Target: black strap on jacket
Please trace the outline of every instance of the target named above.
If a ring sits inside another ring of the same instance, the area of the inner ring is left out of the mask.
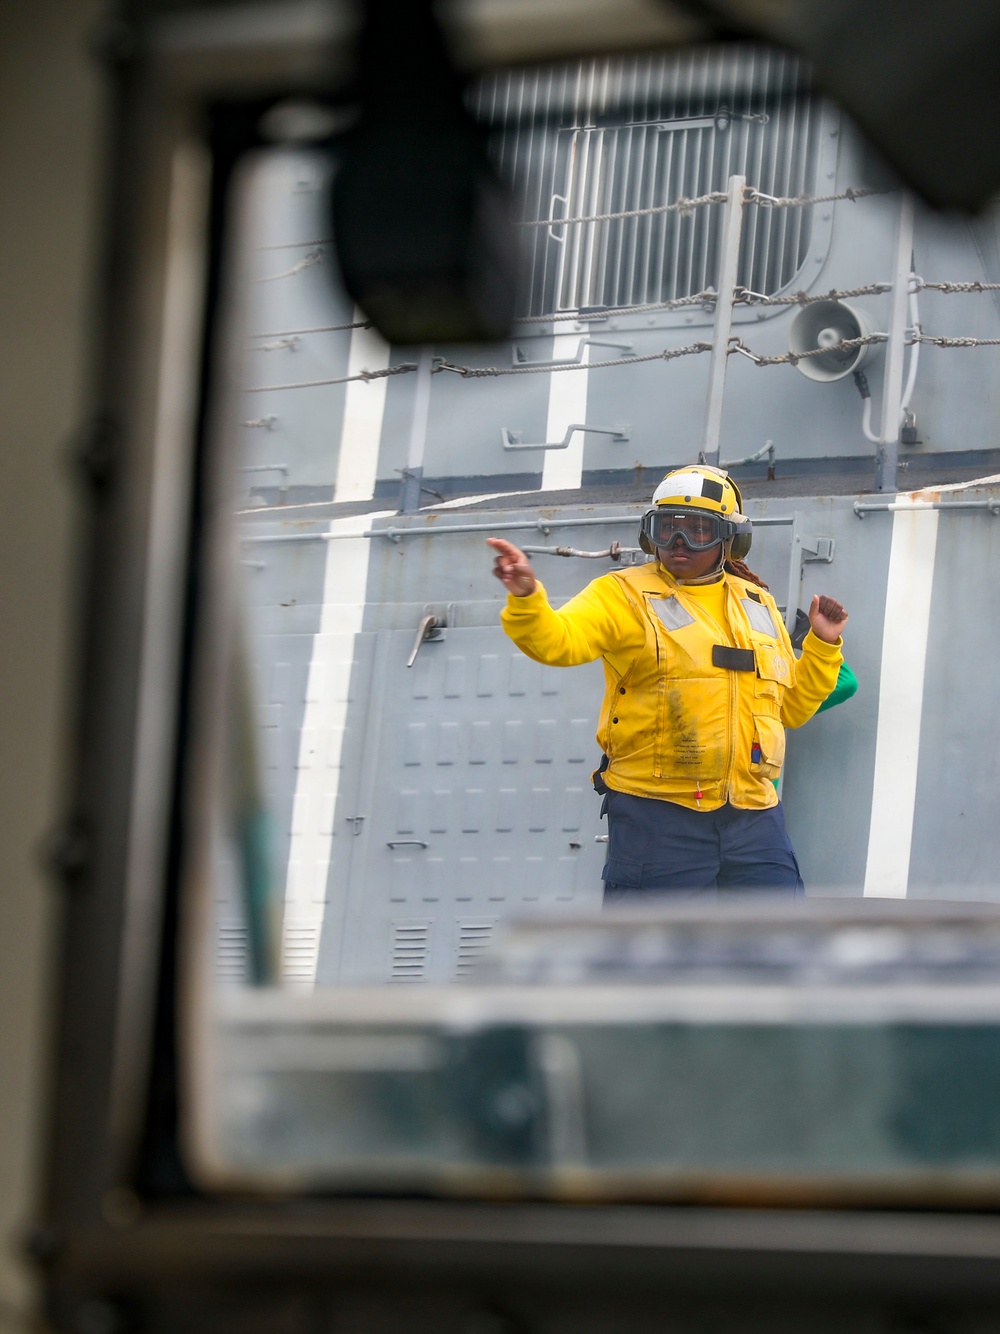
[[[734,648],[717,644],[712,646],[712,662],[714,666],[734,671],[755,671],[756,663],[753,649]]]

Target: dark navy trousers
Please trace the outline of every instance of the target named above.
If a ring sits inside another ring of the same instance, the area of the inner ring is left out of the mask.
[[[804,888],[795,855],[787,835],[782,804],[763,810],[740,810],[728,804],[715,811],[692,810],[672,802],[628,795],[608,788],[603,809],[608,819],[608,857],[602,876],[605,882],[604,904],[653,896],[716,898],[734,893],[759,893],[784,898],[802,897]]]

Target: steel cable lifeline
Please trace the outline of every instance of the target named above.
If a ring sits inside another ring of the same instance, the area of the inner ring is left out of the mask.
[[[888,342],[888,333],[876,333],[797,353],[789,352],[778,355],[769,355],[756,352],[739,337],[732,338],[727,355],[743,355],[760,367],[788,364],[794,366],[802,360],[835,352],[849,352],[865,346]],[[467,380],[536,374],[550,374],[581,369],[579,364],[503,367],[473,367],[438,359],[432,369],[432,374],[448,372]],[[329,386],[360,381],[366,382],[411,373],[417,369],[414,363],[402,363],[396,366],[373,371],[363,370],[353,375],[311,381],[249,387],[244,393],[260,393]],[[648,354],[617,358],[588,363],[586,369],[594,370],[662,361],[666,362],[712,350],[710,343],[700,340],[693,343]],[[963,349],[984,346],[1000,346],[1000,338],[953,337],[914,332],[905,342],[908,347],[920,342],[947,349]]]
[[[285,384],[250,387],[242,392],[256,393],[304,388],[321,387],[359,381],[366,382],[412,372],[417,369],[416,363],[401,363],[396,366],[370,371],[364,369],[354,375],[304,382],[294,382]]]
[[[977,280],[965,282],[928,282],[922,279],[916,279],[915,290],[935,290],[946,294],[955,293],[976,293],[992,291],[1000,291],[1000,283],[985,283]]]
[[[630,210],[563,217],[523,220],[515,224],[523,228],[550,227],[622,220],[639,217],[675,213],[688,217],[696,208],[727,202],[727,191],[713,191],[697,197],[682,197],[671,203]],[[744,195],[744,203],[773,208],[804,207],[827,202],[851,201],[894,192],[891,187],[848,187],[842,192],[819,195],[807,194],[785,197],[772,196],[747,186]],[[315,248],[334,245],[333,237],[275,244],[259,247],[266,251],[310,247]],[[309,259],[309,263],[318,262],[318,257]],[[282,273],[274,277],[290,276]],[[288,272],[298,272],[297,268]]]
[[[726,202],[728,196],[725,191],[715,191],[693,198],[682,197],[671,203],[623,211],[565,217],[523,220],[515,225],[524,228],[547,227],[611,221],[636,217],[675,213],[687,216],[699,207]],[[333,238],[322,239],[259,247],[265,250],[310,247],[314,248],[333,245]],[[759,202],[773,206],[783,206],[786,202],[762,195],[759,200],[750,200],[746,202]],[[803,205],[820,201],[804,195],[799,202]],[[830,196],[842,198],[854,197],[862,192],[855,191],[854,195]],[[309,263],[315,263],[317,259],[310,259]]]
[[[541,324],[569,321],[584,323],[590,320],[601,320],[622,315],[669,311],[694,306],[704,306],[716,303],[718,294],[712,287],[698,293],[662,301],[585,310],[554,311],[539,315],[519,317],[516,322],[520,325]],[[892,289],[890,283],[876,282],[863,286],[814,295],[801,290],[795,293],[769,296],[744,287],[737,288],[734,302],[766,306],[807,305],[815,302],[882,294]],[[961,282],[929,282],[918,278],[912,290],[933,290],[944,293],[974,294],[1000,290],[1000,283],[989,283],[976,280]],[[257,333],[252,338],[278,338],[373,328],[371,319],[331,325]]]
[[[262,276],[255,281],[260,282],[274,281],[294,276],[306,269],[321,262],[323,258],[322,252],[318,249],[314,249],[301,260],[290,268],[279,273]]]
[[[689,216],[695,208],[728,202],[729,195],[727,191],[716,191],[694,198],[682,198],[670,204],[599,214],[574,216],[567,218],[553,217],[537,220],[522,221],[517,225],[524,228],[553,227],[611,221],[673,213]],[[776,208],[807,207],[815,204],[845,200],[851,201],[870,196],[891,193],[888,188],[848,187],[845,191],[826,195],[804,195],[793,197],[777,197],[764,194],[751,186],[744,189],[744,203]]]
[[[574,321],[581,324],[594,320],[603,320],[620,315],[670,311],[689,307],[714,305],[718,299],[718,294],[712,287],[691,295],[662,301],[612,307],[597,307],[548,313],[535,316],[518,317],[515,323],[524,325]]]
[[[582,324],[591,319],[718,304],[718,293],[710,287],[698,293],[665,301],[581,311],[552,312],[519,320],[518,324],[541,324],[567,320]],[[783,307],[881,294],[893,290],[890,283],[878,282],[816,295],[802,291],[773,295],[755,292],[744,286],[734,287],[730,305]],[[682,198],[669,204],[611,213],[533,220],[519,224],[526,227],[567,225],[675,213],[687,216],[696,208],[728,201],[728,192],[715,192],[694,198]],[[737,337],[732,338],[725,353],[744,355],[760,367],[785,364],[796,365],[803,359],[888,341],[888,335],[877,333],[860,338],[843,340],[829,347],[772,356],[756,352]],[[773,208],[801,207],[843,200],[851,201],[892,192],[886,188],[852,187],[828,195],[770,196],[748,186],[744,188],[744,203]],[[547,374],[579,368],[578,364],[501,367],[471,367],[437,358],[431,374],[447,372],[469,379],[531,374]],[[386,378],[415,371],[416,363],[402,363],[397,366],[310,381],[249,387],[245,392],[256,393],[328,386]],[[587,371],[657,361],[669,361],[711,350],[711,344],[700,340],[680,347],[638,356],[629,356],[588,363]],[[1000,346],[1000,339],[934,336],[914,328],[906,345],[927,342],[943,348],[971,348],[981,346]],[[948,293],[975,293],[1000,290],[1000,283],[929,281],[914,277],[912,290],[935,290]],[[303,334],[370,328],[372,321],[352,321],[334,325],[256,335],[262,337],[290,339]],[[295,267],[261,281],[291,276],[323,258],[317,248],[331,241],[291,243],[315,247]],[[268,350],[293,344],[271,344]]]
[[[943,348],[969,348],[981,346],[1000,346],[1000,338],[961,337],[963,336],[952,337],[932,335],[921,332],[912,338],[907,340],[908,344],[915,343],[928,343]]]
[[[889,336],[884,333],[876,333],[866,336],[844,340],[825,346],[821,346],[798,353],[789,352],[772,356],[757,353],[747,347],[740,337],[732,337],[727,351],[729,355],[738,354],[747,357],[759,367],[786,364],[794,366],[800,361],[834,352],[848,352],[864,346],[887,342]]]
[[[766,195],[753,187],[745,187],[744,203],[756,203],[767,207],[776,208],[798,207],[845,200],[852,202],[862,198],[892,193],[892,187],[847,187],[843,192],[820,195],[803,195],[792,197],[778,197]]]
[[[581,369],[580,364],[575,362],[564,365],[553,365],[502,367],[470,367],[439,360],[431,373],[452,372],[466,378],[493,378],[501,376],[532,374],[545,374],[555,371]],[[611,359],[587,363],[586,370],[645,363],[659,360],[666,361],[711,350],[711,343],[698,341],[675,349],[665,349],[655,353]]]
[[[515,322],[520,325],[543,324],[570,321],[582,324],[595,320],[603,320],[621,315],[671,311],[696,306],[711,306],[718,300],[715,289],[709,288],[687,296],[657,302],[580,310],[554,311],[539,315],[519,317]],[[347,322],[333,325],[262,332],[250,336],[254,339],[269,338],[276,339],[313,334],[373,328],[373,320]]]
[[[704,195],[691,198],[683,197],[671,203],[638,209],[561,218],[533,219],[520,222],[518,226],[525,228],[561,226],[613,221],[675,213],[689,217],[696,208],[727,202],[728,192],[714,191]],[[717,300],[717,295],[711,288],[703,292],[666,301],[603,309],[591,315],[577,311],[555,312],[519,319],[517,324],[538,324],[569,320],[583,322],[589,318],[607,318],[615,315],[679,309],[689,306],[710,304]],[[744,202],[771,208],[805,207],[815,204],[845,200],[850,201],[891,192],[887,188],[863,187],[848,187],[843,191],[826,195],[770,196],[753,187],[745,187]],[[293,276],[322,260],[321,248],[334,244],[332,237],[260,247],[265,250],[273,250],[309,247],[311,252],[288,270],[259,278],[260,282],[274,281]],[[373,327],[367,319],[305,329],[275,331],[253,336],[279,338],[311,333],[334,332]],[[740,300],[775,305],[798,303],[829,298],[810,298],[801,293],[793,297],[773,298],[751,293],[744,287]],[[845,295],[866,295],[870,289],[860,289]],[[315,382],[308,382],[302,387],[315,387]],[[325,383],[344,383],[340,378]]]
[[[324,326],[314,326],[306,328],[277,331],[269,331],[253,334],[250,338],[281,338],[321,333],[346,331],[357,329],[369,329],[373,327],[373,320],[354,321]]]
[[[770,296],[755,292],[739,285],[734,292],[733,304],[745,304],[757,306],[784,306],[796,304],[803,307],[820,302],[845,299],[860,296],[883,294],[892,290],[892,284],[887,282],[877,282],[849,289],[834,289],[826,293],[813,295],[801,290],[792,293]]]

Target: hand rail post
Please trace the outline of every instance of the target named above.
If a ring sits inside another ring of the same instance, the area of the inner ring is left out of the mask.
[[[746,182],[745,177],[734,175],[729,178],[727,203],[725,207],[708,394],[701,459],[706,464],[718,467],[723,403],[740,247]]]
[[[896,241],[889,335],[885,361],[879,441],[876,450],[875,489],[880,493],[897,491],[898,456],[906,333],[908,318],[910,280],[913,262],[914,208],[912,195],[905,189],[902,193]]]

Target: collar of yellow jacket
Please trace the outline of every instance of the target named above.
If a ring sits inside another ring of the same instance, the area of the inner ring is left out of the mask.
[[[677,580],[669,573],[658,559],[655,563],[655,570],[671,588],[678,588],[684,591],[692,591],[696,593],[706,589],[715,590],[725,586],[729,576],[726,571],[722,570],[716,579],[690,583]]]

